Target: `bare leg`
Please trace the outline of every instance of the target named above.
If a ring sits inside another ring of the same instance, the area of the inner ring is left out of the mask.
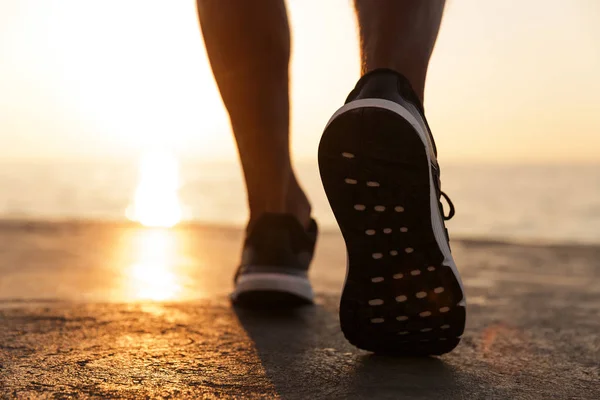
[[[263,0],[259,1],[237,0],[197,0],[199,18],[206,47],[214,75],[230,117],[244,173],[248,195],[251,222],[266,212],[294,214],[302,224],[308,225],[310,214],[310,204],[297,182],[291,166],[289,147],[289,78],[290,34],[284,0]]]
[[[401,73],[410,81],[413,88],[422,101],[428,64],[432,53],[439,29],[444,8],[445,0],[354,0],[360,28],[360,39],[362,66],[362,74],[378,68],[389,68]]]

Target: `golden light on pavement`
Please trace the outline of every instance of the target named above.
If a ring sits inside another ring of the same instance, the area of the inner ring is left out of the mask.
[[[155,150],[145,153],[139,163],[139,181],[136,190],[133,203],[128,209],[126,214],[129,219],[138,222],[147,227],[172,227],[181,221],[181,206],[178,195],[179,183],[179,166],[174,156],[168,152]]]
[[[132,264],[126,272],[126,277],[129,297],[135,300],[146,300],[161,301],[177,299],[182,290],[181,277],[175,272],[178,250],[176,232],[171,230],[157,229],[140,229],[136,234],[133,245],[136,258],[136,262]]]

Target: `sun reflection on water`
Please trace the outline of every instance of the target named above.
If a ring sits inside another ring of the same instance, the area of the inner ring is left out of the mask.
[[[130,220],[136,221],[147,227],[171,227],[180,222],[182,212],[178,194],[179,184],[179,167],[177,161],[173,155],[165,151],[154,150],[144,154],[139,163],[139,180],[133,203],[127,210],[126,215]]]

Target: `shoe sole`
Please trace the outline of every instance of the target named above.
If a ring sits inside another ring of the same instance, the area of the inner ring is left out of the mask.
[[[345,337],[355,346],[372,352],[410,356],[445,354],[456,347],[464,330],[466,317],[464,291],[446,239],[430,166],[432,150],[424,124],[405,108],[394,102],[380,99],[361,99],[349,103],[336,112],[326,127],[319,146],[319,168],[325,191],[345,241],[348,255],[346,279],[340,303],[340,324]]]
[[[307,277],[295,276],[273,273],[252,273],[254,274],[243,275],[239,277],[234,291],[231,296],[232,301],[237,305],[248,308],[272,309],[287,308],[291,308],[313,303],[314,295],[311,285]]]

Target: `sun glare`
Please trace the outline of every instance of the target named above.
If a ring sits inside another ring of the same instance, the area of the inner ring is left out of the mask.
[[[139,179],[133,203],[127,210],[127,217],[131,220],[136,221],[147,227],[172,227],[181,221],[181,206],[178,195],[179,183],[179,167],[177,161],[173,155],[164,151],[149,151],[142,156],[139,166]]]

